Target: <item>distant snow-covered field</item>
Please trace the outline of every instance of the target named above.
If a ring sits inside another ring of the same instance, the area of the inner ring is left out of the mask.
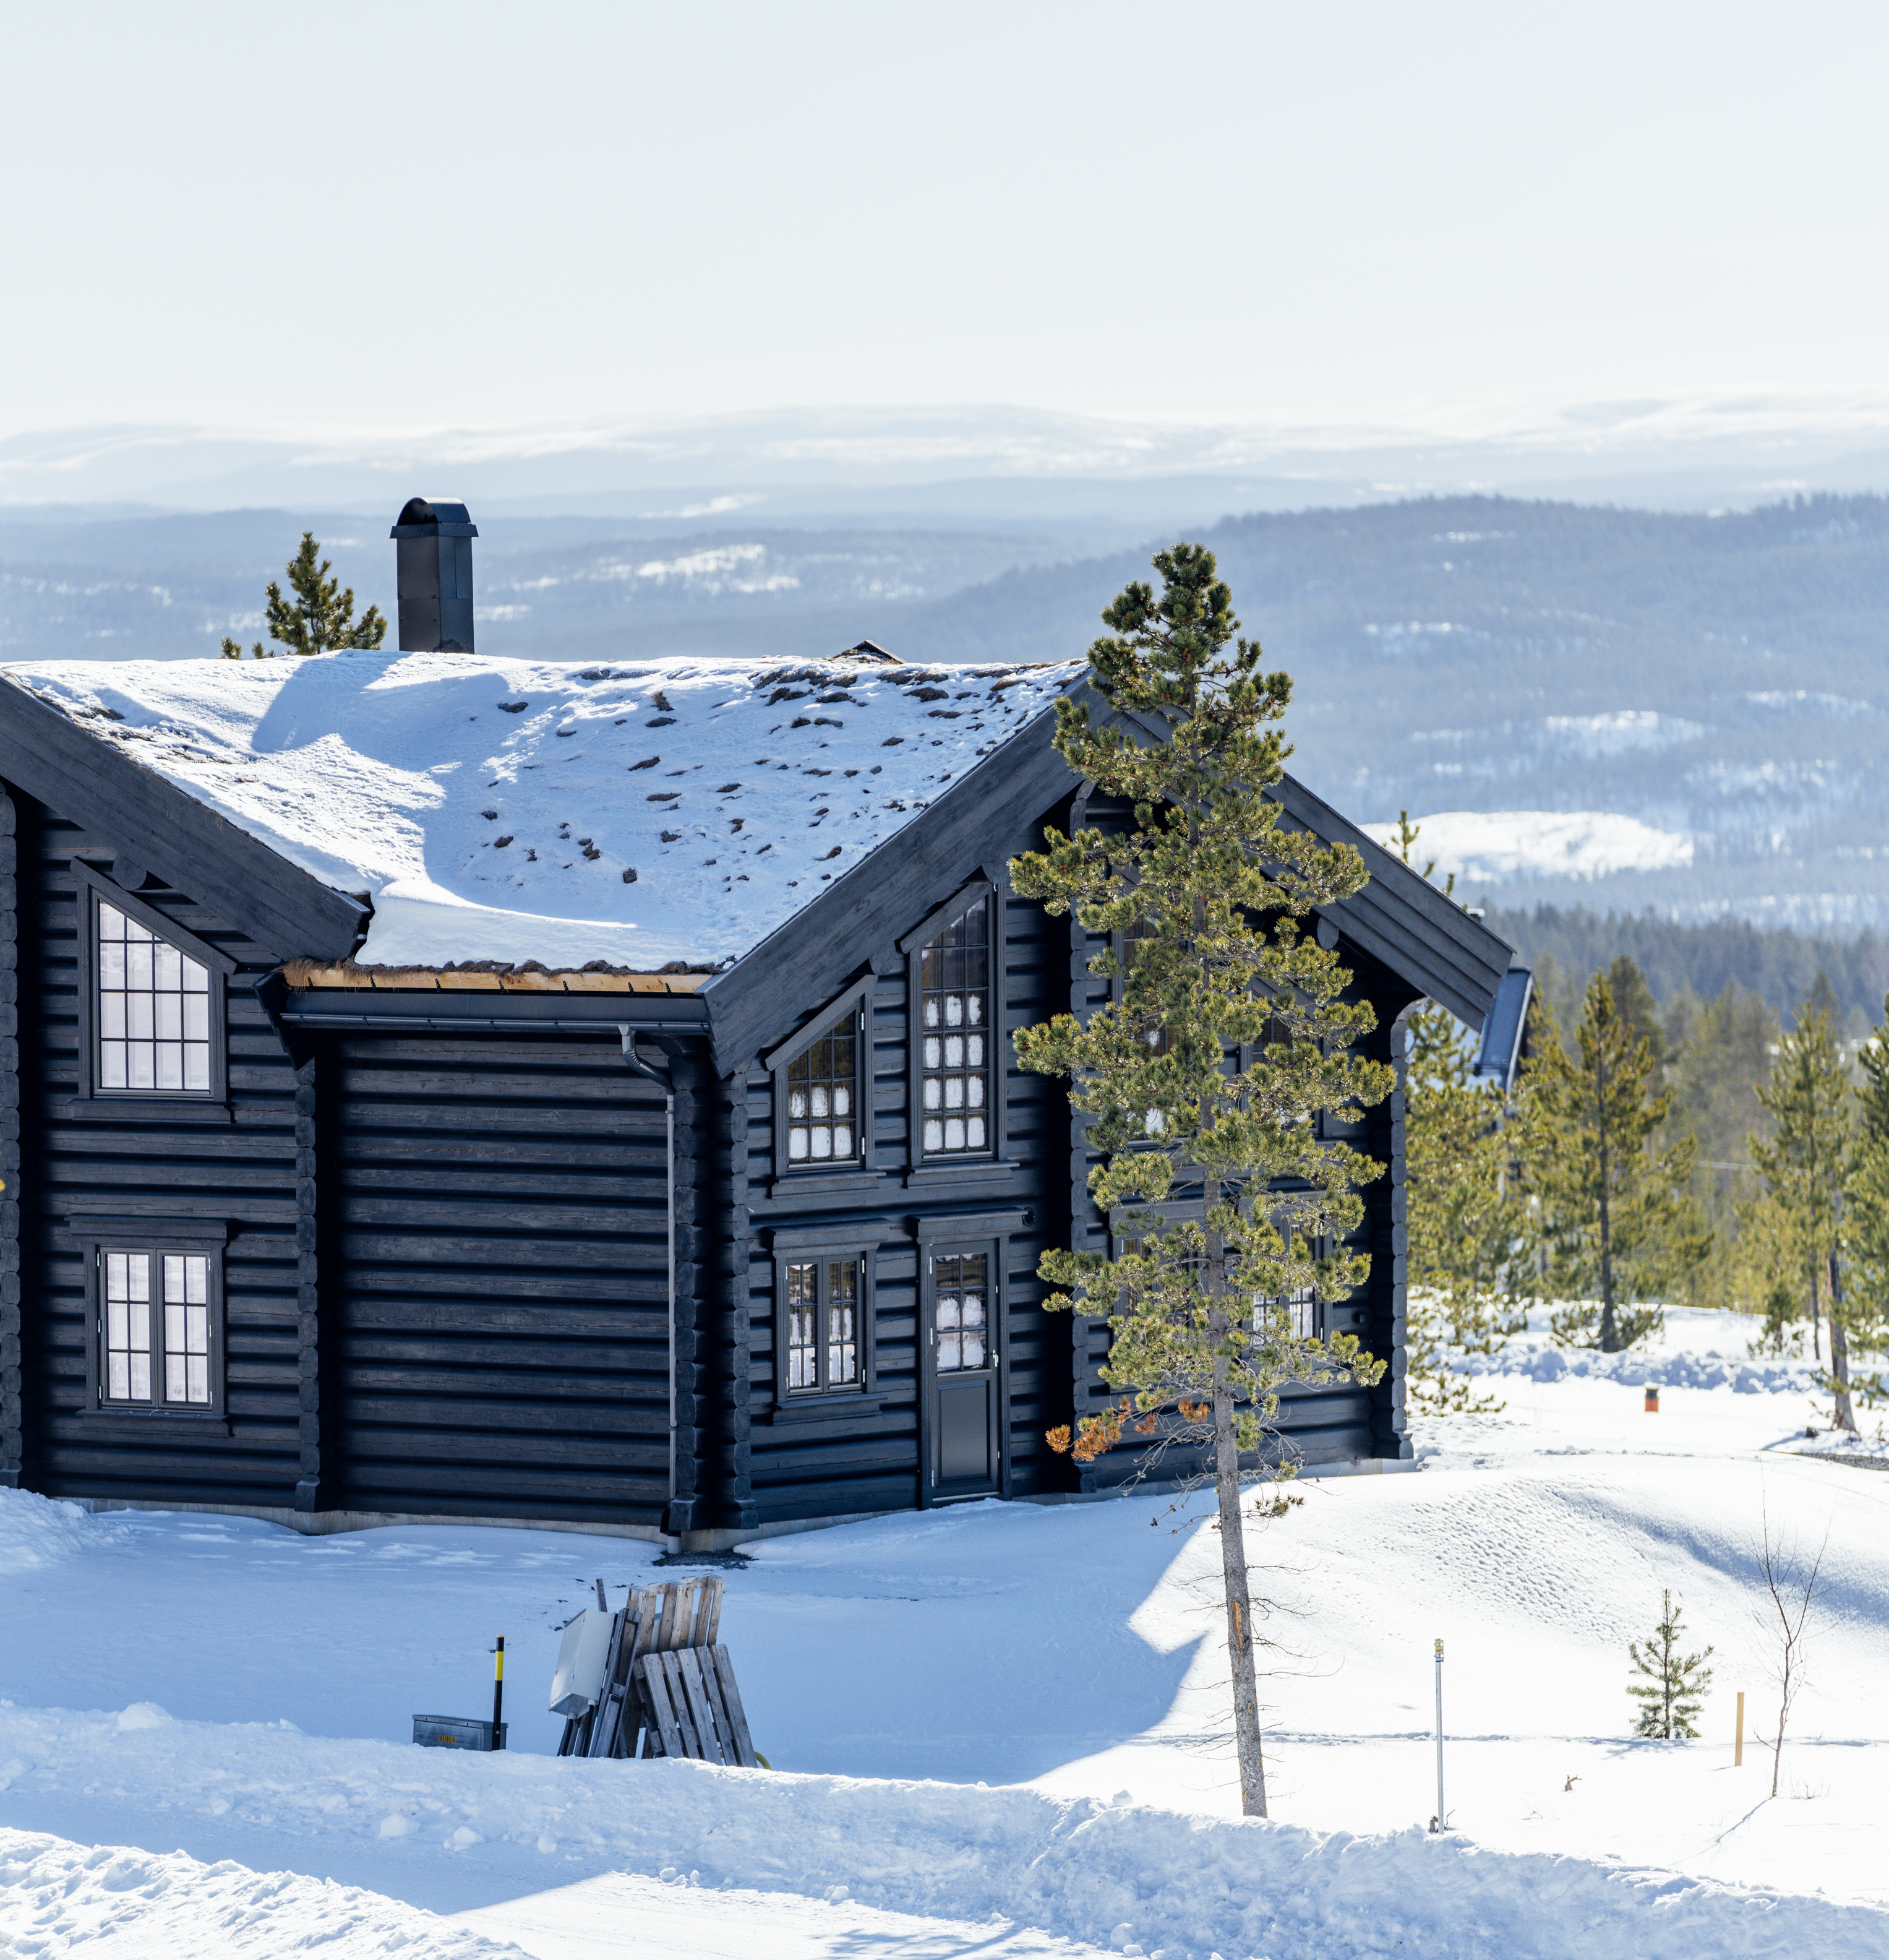
[[[1227,1727],[1217,1547],[1207,1507],[1143,1496],[1084,1507],[980,1504],[764,1542],[729,1580],[723,1621],[759,1745],[778,1773],[560,1761],[544,1700],[558,1626],[600,1574],[613,1591],[648,1577],[648,1547],[577,1535],[437,1527],[310,1539],[246,1519],[78,1510],[0,1492],[0,1952],[215,1956],[296,1952],[447,1955],[1026,1955],[1116,1951],[1248,1960],[1376,1954],[1617,1956],[1814,1952],[1889,1955],[1889,1876],[1879,1849],[1889,1779],[1889,1473],[1813,1460],[1824,1424],[1802,1363],[1753,1357],[1747,1322],[1676,1311],[1656,1351],[1601,1360],[1518,1336],[1487,1380],[1504,1412],[1419,1424],[1419,1464],[1404,1473],[1309,1481],[1290,1518],[1254,1535],[1278,1647],[1267,1684],[1273,1822],[1240,1821]],[[1825,1558],[1830,1583],[1773,1803],[1768,1757],[1748,1732],[1744,1767],[1732,1767],[1732,1698],[1745,1690],[1750,1730],[1775,1720],[1749,1561],[1763,1518]],[[1649,1634],[1669,1586],[1715,1672],[1697,1743],[1633,1741],[1626,1643]],[[507,1634],[512,1751],[497,1758],[418,1752],[404,1741],[412,1713],[483,1710],[496,1633]],[[1445,1638],[1450,1834],[1433,1838],[1433,1640]]]

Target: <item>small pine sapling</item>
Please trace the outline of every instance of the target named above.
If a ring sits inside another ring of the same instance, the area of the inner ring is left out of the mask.
[[[1714,1650],[1709,1645],[1698,1654],[1682,1653],[1683,1618],[1667,1589],[1662,1592],[1662,1618],[1643,1652],[1637,1643],[1630,1643],[1629,1655],[1642,1680],[1629,1683],[1627,1692],[1642,1704],[1634,1731],[1639,1736],[1669,1741],[1697,1738],[1695,1720],[1701,1710],[1703,1694],[1713,1676],[1703,1664]]]
[[[339,578],[330,578],[331,561],[317,559],[319,547],[311,533],[304,532],[297,555],[285,568],[294,597],[285,600],[278,584],[272,580],[267,587],[265,622],[271,638],[291,654],[310,655],[343,648],[376,649],[382,644],[389,622],[371,605],[358,622],[353,619],[354,590],[340,590]],[[244,657],[240,644],[227,637],[221,642],[221,657],[234,660]],[[272,657],[259,641],[253,644],[251,657],[260,659]]]

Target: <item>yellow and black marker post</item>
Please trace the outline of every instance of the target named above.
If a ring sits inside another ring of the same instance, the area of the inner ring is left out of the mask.
[[[504,1650],[504,1636],[497,1636],[492,1724],[493,1727],[493,1748],[497,1751],[504,1748],[504,1736],[501,1725]]]

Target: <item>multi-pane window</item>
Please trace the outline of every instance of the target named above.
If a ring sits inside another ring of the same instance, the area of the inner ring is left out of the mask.
[[[928,1155],[984,1151],[989,1147],[989,1026],[991,997],[988,899],[981,898],[924,947],[921,957],[921,1061],[920,1071],[923,1152]]]
[[[785,1386],[790,1392],[848,1388],[860,1384],[860,1284],[863,1262],[857,1257],[790,1262],[785,1268],[786,1312]]]
[[[981,1370],[990,1366],[990,1299],[987,1253],[939,1255],[935,1262],[934,1295],[937,1371],[942,1374]]]
[[[205,966],[101,899],[97,905],[97,963],[98,1086],[103,1091],[208,1093],[211,1091],[210,975]]]
[[[786,1093],[787,1160],[790,1166],[850,1162],[859,1157],[861,1146],[857,1078],[860,1010],[853,1008],[787,1066]]]
[[[206,1410],[212,1404],[211,1274],[208,1256],[199,1253],[103,1249],[100,1252],[99,1398],[104,1403]]]
[[[1156,937],[1159,929],[1153,921],[1144,919],[1134,922],[1123,935],[1122,963],[1124,969],[1131,970],[1137,963],[1140,945]],[[1146,1030],[1145,1039],[1150,1052],[1157,1057],[1169,1054],[1170,1045],[1169,1032],[1164,1025]],[[1165,1128],[1165,1118],[1160,1109],[1150,1108],[1145,1112],[1144,1130],[1150,1136],[1159,1134]]]

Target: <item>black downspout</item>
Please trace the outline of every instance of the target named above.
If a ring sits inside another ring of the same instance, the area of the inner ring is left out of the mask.
[[[665,1206],[667,1246],[667,1500],[663,1514],[662,1529],[666,1535],[672,1535],[670,1509],[676,1496],[676,1276],[674,1182],[675,1159],[675,1092],[671,1076],[642,1058],[636,1048],[636,1031],[631,1024],[618,1023],[624,1059],[631,1069],[652,1082],[664,1093],[666,1115]]]

